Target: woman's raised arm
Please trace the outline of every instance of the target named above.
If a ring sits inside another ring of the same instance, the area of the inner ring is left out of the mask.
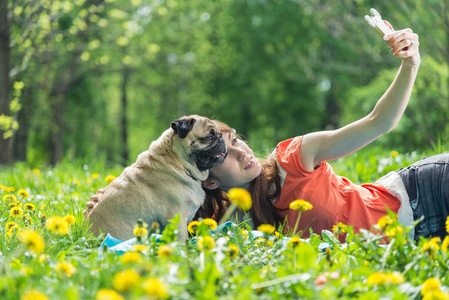
[[[345,156],[363,147],[384,134],[390,131],[396,127],[408,104],[420,62],[419,45],[418,35],[414,33],[411,29],[404,29],[388,34],[383,38],[387,41],[393,55],[402,59],[402,63],[394,80],[383,96],[379,99],[375,107],[368,115],[363,118],[336,130],[316,132],[304,135],[300,153],[301,162],[307,170],[311,171],[324,160],[331,160]]]

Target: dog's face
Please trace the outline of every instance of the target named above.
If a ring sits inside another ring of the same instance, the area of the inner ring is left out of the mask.
[[[192,116],[183,117],[172,122],[171,127],[176,135],[180,138],[180,142],[185,150],[187,155],[194,160],[199,170],[202,171],[221,165],[225,161],[226,155],[226,145],[222,137],[222,134],[210,119],[196,115],[190,115]]]

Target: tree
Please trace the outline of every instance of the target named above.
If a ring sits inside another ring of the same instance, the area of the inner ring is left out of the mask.
[[[0,164],[10,164],[13,162],[12,145],[12,140],[13,120],[10,115],[9,86],[9,73],[10,49],[9,45],[10,41],[10,20],[8,16],[8,10],[7,8],[8,0],[0,0]]]

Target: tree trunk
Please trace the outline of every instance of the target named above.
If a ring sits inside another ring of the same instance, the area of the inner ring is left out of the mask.
[[[328,116],[326,120],[327,124],[325,124],[324,129],[326,130],[330,130],[335,129],[339,127],[340,111],[340,110],[333,88],[334,84],[333,82],[331,88],[325,98],[327,114]]]
[[[13,147],[14,159],[17,161],[26,161],[27,157],[27,144],[33,111],[32,97],[33,97],[31,88],[25,87],[22,92],[21,102],[22,104],[22,109],[18,113],[18,121],[21,127],[15,132],[14,137]]]
[[[121,134],[122,140],[121,139],[122,148],[122,164],[125,165],[129,162],[129,154],[127,144],[128,139],[127,134],[127,113],[126,115],[127,107],[127,88],[129,77],[129,72],[130,72],[128,67],[124,66],[122,73],[122,82],[121,113]]]
[[[10,41],[10,24],[7,15],[7,6],[8,0],[0,0],[0,115],[10,116],[10,111],[9,107],[10,103],[9,98],[9,73],[10,53],[10,49],[9,45]],[[13,164],[12,141],[12,137],[5,139],[3,137],[4,131],[0,130],[0,165]]]
[[[64,104],[65,94],[58,94],[56,95],[52,95],[53,101],[51,105],[51,125],[49,140],[50,164],[55,165],[61,161],[63,156],[64,150],[64,138]]]

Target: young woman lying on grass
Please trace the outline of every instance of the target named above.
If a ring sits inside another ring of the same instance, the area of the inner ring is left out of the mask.
[[[264,161],[257,160],[249,146],[237,136],[234,130],[226,124],[215,121],[222,133],[228,149],[228,154],[224,164],[210,170],[210,177],[202,184],[207,194],[205,203],[197,213],[197,217],[212,217],[220,220],[228,206],[227,191],[235,187],[244,188],[252,194],[253,206],[248,212],[254,228],[261,224],[281,224],[287,218],[285,230],[293,229],[297,219],[298,211],[288,209],[291,202],[298,199],[304,199],[312,204],[313,209],[302,213],[298,229],[303,232],[303,237],[308,237],[308,228],[319,234],[324,229],[330,230],[339,222],[353,226],[356,232],[363,228],[370,230],[382,216],[387,215],[387,208],[398,214],[398,220],[406,226],[412,225],[415,220],[425,217],[415,228],[414,237],[445,236],[445,223],[449,210],[449,154],[438,155],[424,159],[410,166],[388,174],[372,184],[356,185],[349,180],[334,173],[327,161],[343,157],[358,150],[396,127],[407,106],[420,62],[418,35],[406,28],[384,36],[394,56],[402,59],[402,63],[394,80],[388,89],[378,101],[372,112],[363,118],[336,130],[315,132],[289,139],[278,144],[275,151]],[[99,199],[96,194],[87,205],[91,206]]]

